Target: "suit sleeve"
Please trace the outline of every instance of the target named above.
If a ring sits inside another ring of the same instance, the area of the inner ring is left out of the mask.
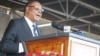
[[[18,53],[18,49],[19,43],[17,39],[17,22],[15,20],[11,20],[9,24],[8,25],[8,26],[5,31],[3,38],[1,42],[1,51],[5,52],[6,53]]]

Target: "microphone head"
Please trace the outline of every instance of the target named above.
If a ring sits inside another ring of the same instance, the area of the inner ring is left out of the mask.
[[[60,24],[57,22],[53,21],[52,23],[52,27],[57,28],[57,26]]]
[[[62,30],[63,32],[63,29],[64,25],[59,23],[60,22],[53,21],[52,23],[52,27],[58,29],[58,30]]]

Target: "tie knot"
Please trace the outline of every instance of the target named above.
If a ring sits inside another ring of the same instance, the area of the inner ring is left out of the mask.
[[[32,25],[33,28],[36,29],[36,25]]]
[[[37,26],[33,24],[32,26],[34,27]]]

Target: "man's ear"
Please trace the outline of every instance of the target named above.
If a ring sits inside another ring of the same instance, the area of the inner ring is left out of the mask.
[[[26,13],[29,9],[29,7],[26,7]]]

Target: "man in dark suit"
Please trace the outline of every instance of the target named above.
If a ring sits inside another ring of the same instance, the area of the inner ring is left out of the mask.
[[[34,36],[39,36],[40,35],[39,30],[38,30],[35,22],[41,19],[42,14],[43,10],[41,5],[40,2],[32,0],[30,1],[26,4],[24,15],[25,16],[19,19],[14,19],[9,22],[11,23],[9,23],[7,28],[4,34],[3,38],[1,42],[1,47],[0,47],[2,52],[7,54],[5,55],[7,56],[24,56],[25,54],[25,50],[22,42],[24,41],[28,41],[26,40],[36,37]],[[32,26],[34,25],[36,27],[33,28]],[[36,29],[34,30],[32,29]],[[35,31],[35,33],[33,32]]]

